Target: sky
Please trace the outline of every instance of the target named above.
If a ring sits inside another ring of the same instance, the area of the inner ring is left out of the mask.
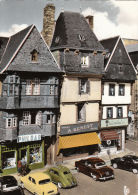
[[[119,35],[123,38],[138,39],[138,0],[127,0],[129,1],[121,0],[0,0],[0,36],[6,36],[4,37],[10,36],[23,29],[29,25],[34,24],[38,29],[41,33],[43,26],[43,10],[45,6],[49,3],[53,3],[55,5],[56,11],[55,15],[55,19],[57,19],[61,11],[66,11],[79,12],[85,15],[90,14],[94,15],[94,31],[96,35],[99,40]]]

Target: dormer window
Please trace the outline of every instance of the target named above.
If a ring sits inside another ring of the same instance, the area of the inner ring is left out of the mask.
[[[31,53],[31,61],[33,62],[37,62],[38,60],[38,54],[37,50],[34,49]]]
[[[84,67],[88,67],[89,65],[89,56],[84,56],[82,57],[81,58],[81,66]]]
[[[79,34],[79,40],[81,41],[85,41],[85,37],[84,36]]]

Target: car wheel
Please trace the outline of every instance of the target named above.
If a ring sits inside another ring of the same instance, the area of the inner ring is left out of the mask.
[[[77,169],[77,172],[81,172],[80,171],[79,167],[75,168]]]
[[[113,163],[113,168],[116,169],[118,167],[116,163]]]
[[[132,171],[135,175],[136,174],[138,173],[138,170],[136,169],[132,169]]]
[[[59,181],[58,183],[58,186],[61,190],[62,186],[62,185]]]
[[[95,180],[96,182],[97,178],[97,177],[91,173],[90,174],[94,181]]]

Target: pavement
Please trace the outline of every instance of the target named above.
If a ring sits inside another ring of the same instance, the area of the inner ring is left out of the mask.
[[[128,154],[135,154],[134,152],[126,148],[125,149],[124,151],[121,151],[115,154],[111,154],[110,156],[108,155],[100,156],[102,155],[95,155],[94,157],[94,155],[86,157],[84,158],[97,157],[98,157],[104,160],[109,167],[110,165],[110,159],[112,159],[116,157],[120,157]],[[76,158],[78,159],[74,159],[63,161],[62,165],[68,167],[71,171],[72,173],[76,173],[76,170],[74,164],[75,166],[75,161],[82,159],[80,158]],[[47,165],[44,167],[39,169],[31,170],[31,173],[36,172],[43,172],[49,167],[54,166],[52,165]],[[18,182],[20,182],[20,178],[23,176],[19,176],[18,173],[13,173],[15,174],[10,174],[12,175],[16,178]]]

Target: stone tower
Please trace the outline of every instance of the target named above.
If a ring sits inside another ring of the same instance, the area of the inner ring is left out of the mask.
[[[45,40],[48,45],[49,46],[50,46],[52,39],[53,34],[55,26],[55,6],[52,4],[47,4],[45,8],[44,9],[43,25],[42,36],[43,36]]]

